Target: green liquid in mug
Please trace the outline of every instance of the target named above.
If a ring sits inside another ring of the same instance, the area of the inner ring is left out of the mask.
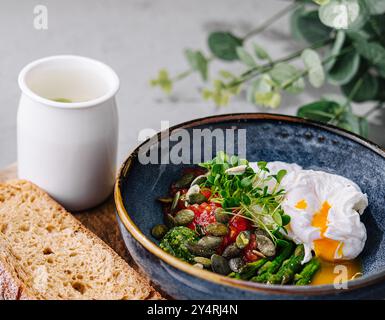
[[[74,102],[69,99],[63,98],[58,98],[54,99],[51,99],[56,102],[66,103],[70,103]]]

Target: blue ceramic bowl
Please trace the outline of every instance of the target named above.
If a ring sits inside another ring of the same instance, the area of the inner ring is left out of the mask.
[[[196,268],[162,251],[157,245],[157,241],[151,236],[150,231],[153,225],[164,222],[160,204],[154,199],[166,194],[170,185],[180,174],[182,168],[192,165],[156,164],[141,164],[138,158],[140,147],[133,151],[121,168],[115,187],[115,198],[121,232],[127,247],[136,262],[163,291],[177,299],[344,299],[385,298],[385,242],[384,238],[385,220],[385,153],[383,149],[353,134],[334,127],[289,116],[253,113],[216,116],[184,123],[170,129],[173,138],[181,127],[192,134],[192,129],[246,129],[246,139],[247,159],[251,161],[260,160],[294,162],[306,168],[314,168],[342,175],[356,182],[369,197],[369,206],[362,217],[367,229],[368,239],[361,255],[364,276],[349,282],[347,289],[335,289],[333,285],[311,286],[280,286],[260,284],[232,279],[204,270]],[[169,141],[169,133],[165,132],[144,143],[152,146],[156,152],[160,152],[161,146],[158,142]],[[169,147],[164,143],[163,148],[170,148],[178,142],[171,141]]]

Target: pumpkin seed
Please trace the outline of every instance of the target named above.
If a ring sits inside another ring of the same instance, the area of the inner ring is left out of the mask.
[[[255,229],[254,233],[256,234],[254,235],[262,235],[267,237],[270,238],[270,237],[269,233],[265,230],[260,228],[256,228],[258,229]]]
[[[173,202],[173,198],[169,197],[159,197],[157,200],[163,204],[169,204]]]
[[[175,220],[175,219],[172,214],[166,214],[165,219],[165,223],[170,229],[176,226],[177,226],[177,224]]]
[[[195,194],[199,194],[200,192],[200,187],[197,185],[193,185],[195,186],[191,186],[186,193],[187,200],[190,196],[190,195]]]
[[[214,223],[207,225],[206,230],[207,233],[214,236],[223,236],[227,235],[228,231],[228,227],[222,223],[217,222],[215,223]]]
[[[235,257],[239,256],[242,252],[242,250],[238,248],[236,244],[235,243],[231,243],[233,244],[228,245],[224,250],[222,254],[223,257],[227,259],[235,258]]]
[[[180,179],[175,182],[174,186],[177,188],[185,188],[189,186],[190,186],[191,182],[195,179],[195,175],[192,173],[186,173],[188,174],[184,174]]]
[[[189,204],[200,204],[207,201],[208,200],[203,194],[199,193],[194,193],[189,195],[188,200]]]
[[[266,258],[266,256],[264,254],[257,250],[252,250],[252,254],[253,253],[258,256],[262,258]]]
[[[212,236],[203,236],[197,243],[197,244],[207,248],[213,249],[217,249],[222,243],[223,239],[222,237]]]
[[[194,257],[193,261],[194,260],[197,264],[198,263],[202,265],[206,268],[210,268],[211,266],[211,259],[204,257]]]
[[[213,271],[219,274],[224,275],[228,275],[231,271],[228,261],[223,257],[219,255],[215,254],[214,253],[211,257],[211,266]]]
[[[236,242],[235,242],[238,248],[241,249],[245,248],[249,243],[250,241],[250,232],[248,231],[243,231],[239,233],[236,239]]]
[[[180,195],[181,194],[179,190],[174,196],[173,201],[171,207],[171,211],[175,210],[176,207],[178,203],[180,196]]]
[[[231,218],[229,214],[222,208],[217,208],[215,211],[215,215],[216,221],[221,223],[225,223],[229,222],[230,218]]]
[[[268,257],[271,257],[275,255],[276,253],[276,249],[274,244],[272,240],[271,240],[267,237],[263,235],[256,235],[256,239],[258,250],[264,255]]]
[[[191,186],[196,185],[198,185],[202,183],[207,179],[207,175],[200,175],[198,176],[191,182]]]
[[[205,268],[204,267],[201,263],[196,263],[192,266],[200,269],[201,269]]]
[[[176,213],[175,218],[174,218],[177,225],[186,225],[190,223],[194,220],[195,216],[194,212],[192,210],[186,209],[182,209]]]
[[[152,228],[151,233],[153,237],[159,240],[162,239],[167,232],[168,231],[168,227],[166,225],[162,224],[157,224],[159,225],[156,225]]]
[[[241,268],[245,265],[245,263],[243,259],[239,257],[237,257],[229,260],[229,265],[230,269],[234,272],[240,272]]]
[[[215,250],[210,248],[207,248],[197,244],[198,243],[187,243],[186,246],[190,253],[196,256],[208,257],[212,257],[210,256],[215,253]]]
[[[239,165],[239,166],[228,168],[230,169],[225,170],[225,173],[229,175],[240,175],[244,173],[246,171],[247,165]]]

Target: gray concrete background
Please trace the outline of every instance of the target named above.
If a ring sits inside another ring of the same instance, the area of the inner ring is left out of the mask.
[[[171,125],[198,117],[224,113],[263,111],[267,110],[250,105],[242,99],[234,100],[228,108],[216,108],[211,103],[202,101],[198,90],[200,83],[197,75],[178,84],[173,95],[167,99],[160,91],[149,87],[148,82],[164,66],[172,73],[183,71],[187,66],[181,51],[186,47],[206,49],[206,35],[210,30],[221,29],[231,29],[239,34],[243,34],[256,26],[279,9],[286,5],[285,1],[273,0],[128,0],[68,0],[64,1],[0,0],[0,142],[0,168],[16,161],[16,116],[19,93],[17,82],[17,75],[21,68],[30,61],[46,56],[60,54],[79,54],[98,59],[112,66],[121,78],[121,88],[117,97],[120,115],[119,162],[137,142],[138,132],[145,127],[160,130],[160,120],[169,120]],[[302,46],[290,40],[288,22],[286,17],[254,40],[268,48],[273,57],[280,57]],[[284,96],[282,107],[274,112],[294,114],[297,106],[319,98],[322,93],[336,92],[335,88],[326,86],[321,90],[309,89],[300,96]],[[370,138],[385,147],[385,114],[378,112],[371,117]],[[33,9],[36,4],[45,4],[48,8],[48,30],[36,30],[33,26]],[[367,110],[368,104],[354,107],[360,112]],[[221,64],[215,63],[213,71],[223,68]],[[230,68],[241,71],[241,66],[236,64]]]

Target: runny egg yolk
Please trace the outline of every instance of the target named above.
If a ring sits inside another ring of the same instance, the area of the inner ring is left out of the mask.
[[[328,261],[335,261],[335,253],[338,249],[338,254],[342,256],[342,245],[339,241],[327,238],[328,237],[323,236],[327,229],[328,221],[328,214],[331,207],[329,203],[326,200],[322,205],[320,210],[314,214],[312,221],[312,226],[320,230],[321,239],[314,240],[314,249],[316,256]],[[302,199],[294,206],[298,209],[305,210],[307,207],[307,203],[305,199]]]
[[[326,200],[322,205],[320,210],[314,214],[312,222],[312,226],[320,229],[320,233],[321,237],[320,239],[314,240],[314,249],[316,256],[317,256],[327,261],[335,261],[335,254],[338,249],[339,255],[342,255],[342,245],[339,241],[328,238],[324,236],[328,226],[328,214],[331,207],[329,203]]]
[[[320,231],[321,238],[314,240],[314,249],[316,256],[317,256],[327,261],[334,261],[336,252],[338,249],[338,255],[341,256],[342,254],[342,243],[336,240],[330,239],[324,236],[328,226],[328,214],[331,207],[329,203],[326,200],[322,205],[320,210],[314,214],[312,221],[312,226],[319,229]],[[297,209],[304,210],[307,208],[307,203],[305,199],[301,199],[295,206]]]
[[[311,284],[313,285],[332,284],[334,281],[338,273],[335,272],[335,267],[342,265],[346,267],[347,275],[347,280],[350,280],[361,274],[361,266],[358,260],[344,261],[339,261],[335,259],[335,252],[338,251],[338,256],[342,256],[342,251],[343,243],[339,242],[339,241],[327,238],[324,235],[327,229],[328,221],[328,214],[331,207],[329,203],[326,200],[322,205],[320,210],[314,214],[312,221],[312,226],[320,229],[321,238],[314,241],[314,249],[315,253],[321,260],[321,268],[316,274]],[[298,209],[303,210],[307,209],[307,204],[306,200],[302,199],[294,206]]]
[[[306,200],[303,199],[301,200],[297,203],[295,207],[298,209],[305,209],[307,208],[307,204]]]
[[[315,285],[332,284],[338,279],[338,283],[343,282],[354,279],[362,275],[362,270],[360,262],[357,260],[335,262],[333,263],[322,260],[320,260],[321,264],[320,270],[317,272],[311,282],[311,285]],[[346,280],[343,279],[346,275]],[[347,272],[344,274],[341,272]],[[340,268],[335,268],[338,266]],[[341,265],[343,267],[341,270]]]

